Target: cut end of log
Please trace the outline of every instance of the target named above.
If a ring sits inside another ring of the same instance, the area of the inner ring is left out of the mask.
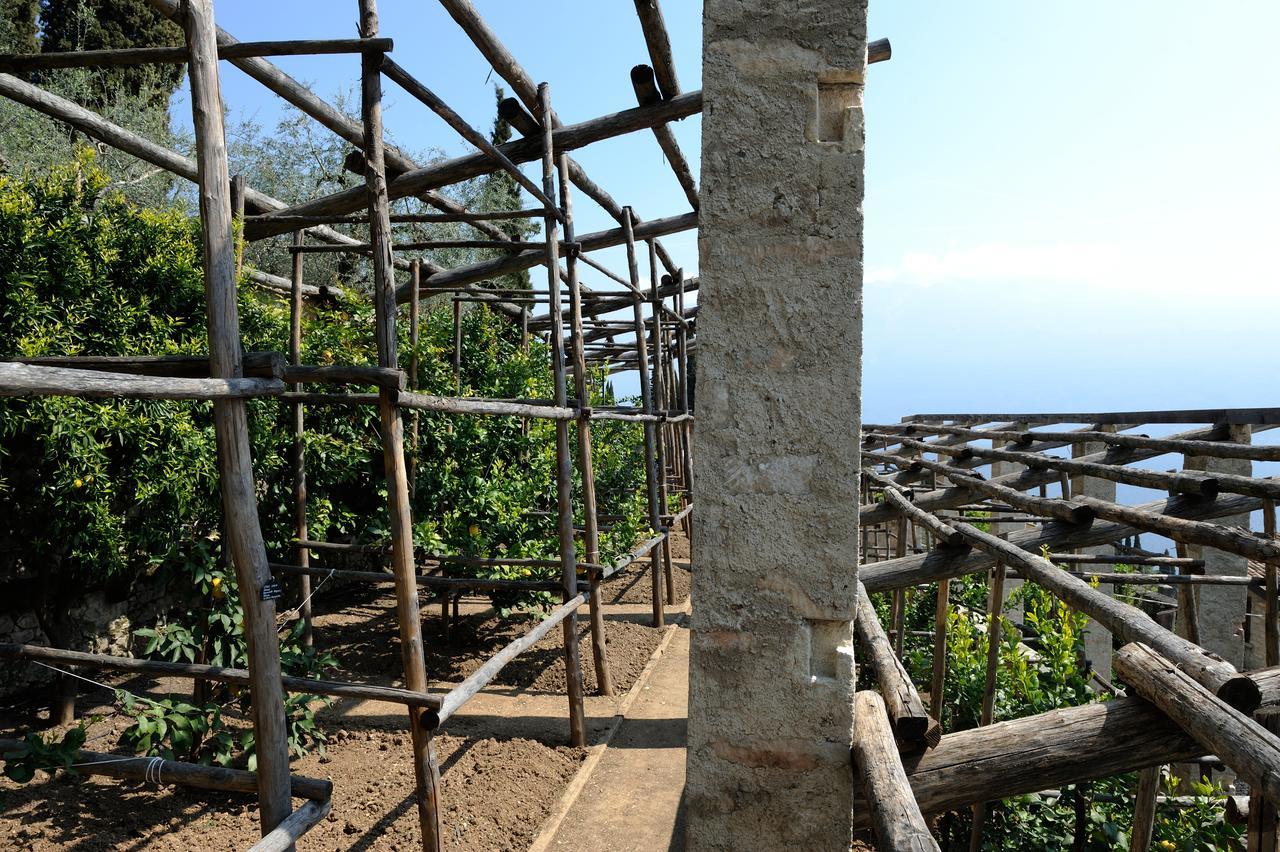
[[[1243,675],[1228,679],[1217,691],[1217,697],[1234,708],[1245,713],[1251,713],[1261,705],[1262,697],[1258,684],[1252,679]]]

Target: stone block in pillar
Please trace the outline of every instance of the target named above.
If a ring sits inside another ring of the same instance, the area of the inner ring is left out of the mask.
[[[1241,586],[1197,586],[1196,593],[1201,645],[1237,667],[1243,667],[1246,657],[1243,635],[1246,589]],[[1248,572],[1248,558],[1208,547],[1190,544],[1187,548],[1188,557],[1204,559],[1206,575],[1246,576]],[[1248,460],[1186,456],[1183,467],[1187,470],[1252,476],[1252,462]],[[1251,426],[1229,426],[1229,441],[1248,444],[1251,440]],[[1214,522],[1225,526],[1249,527],[1250,519],[1247,514],[1220,518]]]
[[[1085,656],[1091,663],[1093,669],[1100,677],[1109,682],[1112,674],[1113,637],[1111,633],[1091,618],[1085,629]],[[1083,475],[1074,475],[1070,480],[1072,495],[1083,495],[1114,502],[1117,496],[1116,482]],[[1072,445],[1072,458],[1103,452],[1108,448],[1106,444],[1099,442],[1085,442]],[[1092,547],[1082,548],[1078,552],[1089,554],[1114,554],[1114,548],[1110,544]],[[1100,584],[1098,590],[1110,595],[1113,590],[1112,584]],[[1111,424],[1098,427],[1098,431],[1114,432],[1117,428]],[[1095,684],[1097,690],[1102,688]]]
[[[860,0],[705,0],[700,252],[698,400],[694,479],[697,484],[699,569],[694,579],[686,801],[689,850],[789,848],[846,852],[851,845],[853,648],[858,533],[863,159],[862,87],[865,75],[865,3]]]

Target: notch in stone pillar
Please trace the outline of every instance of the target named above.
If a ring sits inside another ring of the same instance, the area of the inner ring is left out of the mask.
[[[852,624],[846,621],[814,619],[806,619],[809,636],[809,671],[811,682],[824,682],[833,683],[848,679],[853,670]]]
[[[861,138],[861,122],[859,112],[861,105],[864,74],[860,71],[828,71],[819,75],[817,85],[816,114],[814,131],[809,138],[818,142],[834,143],[859,142]]]

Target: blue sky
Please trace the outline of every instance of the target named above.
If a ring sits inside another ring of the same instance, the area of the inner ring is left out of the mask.
[[[864,413],[872,421],[928,410],[1100,410],[1269,404],[1274,383],[1277,268],[1280,118],[1280,65],[1273,57],[1274,34],[1280,31],[1280,4],[1264,0],[1035,3],[994,0],[977,4],[880,0],[872,3],[871,34],[892,38],[895,58],[872,68],[868,87]],[[571,122],[633,106],[627,70],[648,58],[631,2],[546,2],[534,16],[522,2],[476,0],[476,6],[535,79],[549,81],[560,117]],[[492,109],[489,67],[439,5],[421,0],[381,0],[382,29],[397,40],[393,56],[477,126],[488,128]],[[650,134],[635,134],[581,151],[579,159],[596,180],[647,218],[686,212],[687,204]],[[356,3],[275,1],[267,18],[261,2],[217,0],[218,23],[242,40],[354,36]],[[468,148],[428,111],[388,83],[388,129],[399,144],[463,154]],[[668,0],[664,7],[683,87],[699,87],[701,3]],[[278,63],[326,97],[355,85],[355,57],[283,58]],[[279,102],[225,63],[223,91],[234,114],[271,124]],[[692,232],[663,240],[688,270],[696,270],[696,241]],[[582,199],[576,207],[580,233],[613,226],[604,213]],[[695,116],[675,127],[684,152],[696,162],[701,124]],[[621,272],[625,261],[616,251],[601,258]]]

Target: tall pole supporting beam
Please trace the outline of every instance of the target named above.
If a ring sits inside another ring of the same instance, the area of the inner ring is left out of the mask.
[[[558,529],[565,602],[577,597],[576,554],[572,493],[573,477],[568,421],[555,420]],[[556,407],[567,406],[567,378],[559,274],[559,215],[549,208],[544,219],[546,263],[551,314],[556,318],[549,338]],[[585,726],[582,677],[575,610],[566,616],[562,623],[566,664],[566,684],[568,696],[571,744],[576,747],[585,745]],[[555,151],[550,119],[551,113],[549,87],[544,83],[538,87],[539,116],[543,119],[542,156],[543,194],[554,199],[556,178]]]
[[[220,399],[213,404],[225,525],[243,606],[257,761],[260,829],[265,836],[290,815],[292,809],[286,725],[274,596],[270,593],[271,576],[257,513],[246,405],[243,399]],[[218,65],[216,33],[211,0],[188,0],[184,22],[189,53],[189,74],[196,147],[209,338],[210,372],[214,378],[238,378],[243,372],[236,286],[232,208]]]
[[[394,574],[402,659],[407,689],[417,692],[428,692],[413,548],[412,525],[403,437],[403,424],[395,390],[384,388],[379,390],[379,410],[392,544],[391,565]],[[376,338],[379,367],[398,369],[397,315],[389,204],[383,144],[380,54],[368,52],[362,56],[361,114],[364,132],[365,172],[374,274]],[[439,801],[439,773],[433,734],[435,725],[422,708],[409,708],[421,840],[424,850],[439,850],[443,843]],[[376,38],[378,27],[376,0],[359,0],[361,37]]]

